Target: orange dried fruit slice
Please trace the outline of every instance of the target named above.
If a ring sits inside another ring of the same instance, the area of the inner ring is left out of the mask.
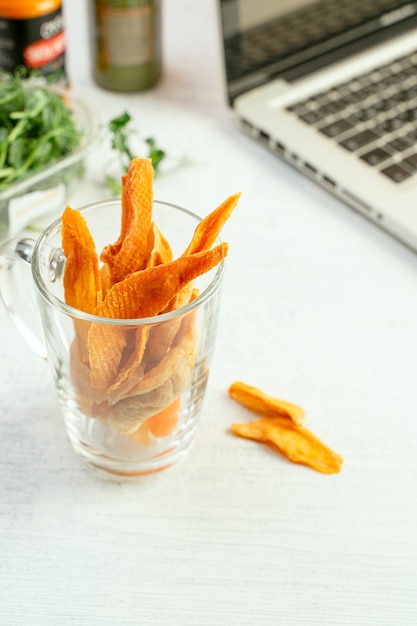
[[[130,162],[128,173],[122,177],[122,219],[120,235],[116,242],[105,247],[99,259],[108,265],[112,283],[118,282],[131,273],[145,268],[154,244],[154,231],[152,227],[153,187],[154,170],[150,159],[136,158]]]
[[[62,245],[66,260],[63,279],[64,293],[66,303],[79,310],[93,315],[97,307],[101,302],[101,284],[98,260],[95,244],[85,219],[79,211],[67,206],[63,213],[62,220]]]
[[[231,215],[236,206],[241,195],[240,192],[229,197],[214,210],[203,219],[199,223],[195,230],[191,241],[183,255],[187,255],[209,249],[213,245],[224,225]]]
[[[239,200],[241,193],[237,193],[229,197],[223,202],[213,211],[200,221],[195,230],[192,238],[182,256],[185,256],[210,249],[219,235],[225,223],[229,219]],[[183,306],[189,302],[192,296],[192,284],[189,283],[174,297],[167,307],[167,311],[175,310]]]
[[[149,432],[156,437],[164,437],[169,435],[174,429],[178,422],[178,416],[182,398],[178,397],[171,404],[161,411],[149,418],[145,423]]]
[[[169,243],[160,230],[155,221],[152,225],[153,229],[153,246],[148,260],[147,267],[153,267],[160,264],[167,263],[172,261],[173,257],[172,251]]]
[[[112,286],[97,313],[101,317],[121,319],[134,319],[155,316],[165,309],[166,305],[184,285],[201,275],[208,272],[226,257],[228,250],[228,244],[224,242],[211,249],[181,257],[173,261],[133,273],[120,282]]]
[[[232,424],[232,432],[238,436],[268,444],[279,450],[291,461],[309,466],[317,471],[329,474],[339,472],[343,461],[342,457],[328,447],[317,437],[302,425],[305,413],[303,409],[295,404],[269,396],[259,389],[248,385],[240,381],[236,381],[229,387],[229,395],[247,408],[263,417],[244,424]]]
[[[232,432],[241,437],[272,445],[286,456],[292,462],[306,465],[319,472],[326,474],[331,474],[340,472],[343,461],[342,457],[328,447],[312,433],[302,426],[298,426],[286,418],[280,417],[272,418],[264,417],[247,423],[232,425]]]
[[[305,410],[296,404],[270,396],[259,389],[253,386],[248,385],[240,381],[235,381],[229,388],[228,392],[231,397],[247,408],[257,413],[266,417],[286,417],[293,421],[295,424],[300,425],[304,422]]]

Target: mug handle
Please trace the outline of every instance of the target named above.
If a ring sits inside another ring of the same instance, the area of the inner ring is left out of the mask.
[[[43,358],[47,359],[47,353],[43,337],[39,311],[35,301],[35,295],[30,266],[36,241],[31,238],[17,238],[6,241],[0,248],[0,297],[10,318],[21,335],[35,352]]]

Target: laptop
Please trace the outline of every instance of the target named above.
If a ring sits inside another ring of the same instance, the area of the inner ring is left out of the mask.
[[[224,64],[224,72],[227,98],[245,132],[412,249],[417,252],[417,0],[217,0]]]

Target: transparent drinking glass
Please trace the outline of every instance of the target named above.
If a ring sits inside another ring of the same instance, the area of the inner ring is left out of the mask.
[[[192,282],[195,298],[179,309],[153,317],[136,319],[110,319],[87,314],[65,304],[63,281],[65,259],[61,246],[61,219],[52,223],[35,242],[29,239],[11,240],[0,248],[0,289],[3,302],[12,319],[31,347],[50,362],[67,433],[75,453],[101,476],[111,478],[134,477],[163,470],[184,456],[192,446],[204,398],[215,341],[224,267],[224,261]],[[200,218],[187,210],[168,203],[154,201],[153,218],[170,244],[175,259],[186,249]],[[96,242],[97,251],[115,240],[120,230],[121,208],[120,199],[90,204],[80,209]],[[86,350],[86,337],[96,336],[93,358],[116,361],[111,377],[97,378],[92,371],[91,356]],[[33,285],[36,298],[31,301],[29,295]],[[35,323],[40,318],[39,330]]]

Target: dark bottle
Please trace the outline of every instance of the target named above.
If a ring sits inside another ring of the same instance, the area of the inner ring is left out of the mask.
[[[49,81],[60,82],[66,85],[65,60],[65,36],[61,0],[0,0],[0,69],[11,72],[20,67],[25,67],[30,71],[35,71],[46,77]]]
[[[157,83],[161,75],[161,7],[160,0],[89,0],[90,14],[90,30],[93,78],[97,84],[106,89],[119,92],[132,92],[146,90]]]

